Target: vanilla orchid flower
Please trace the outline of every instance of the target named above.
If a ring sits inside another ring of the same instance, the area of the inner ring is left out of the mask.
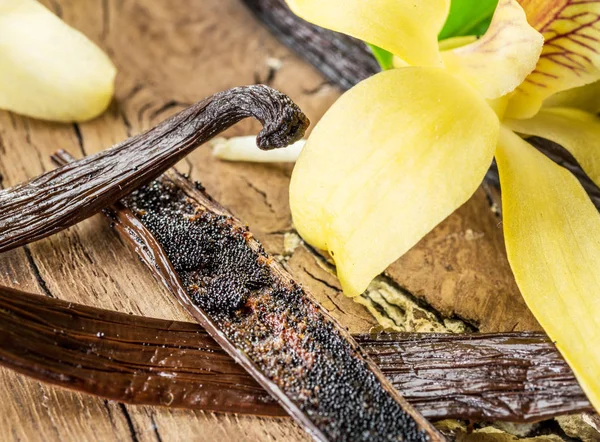
[[[61,122],[84,121],[96,117],[106,109],[113,96],[116,69],[110,60],[97,46],[76,30],[70,27],[35,0],[0,0],[0,108],[35,118]]]
[[[505,242],[511,267],[522,294],[532,312],[565,357],[596,409],[600,407],[600,215],[575,177],[535,149],[517,134],[536,135],[558,142],[572,153],[592,179],[600,185],[600,120],[591,112],[600,110],[599,102],[584,97],[600,78],[600,1],[586,0],[500,0],[487,33],[475,41],[464,39],[439,45],[436,39],[449,11],[449,0],[286,0],[296,14],[317,25],[351,35],[395,54],[398,67],[375,75],[343,94],[315,127],[294,169],[290,190],[290,201],[294,224],[303,238],[314,246],[328,251],[334,260],[344,292],[349,296],[361,295],[371,280],[473,195],[495,156],[501,180]],[[574,107],[580,104],[587,106],[588,112]]]

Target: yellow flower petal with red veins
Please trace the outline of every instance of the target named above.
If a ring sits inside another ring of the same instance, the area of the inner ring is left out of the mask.
[[[528,306],[570,365],[583,389],[596,409],[600,409],[600,332],[600,233],[600,215],[575,177],[565,169],[557,165],[511,131],[503,128],[496,157],[500,174],[503,208],[503,223],[508,257],[520,290]]]
[[[104,111],[112,99],[116,70],[109,58],[96,46],[83,35],[67,25],[35,0],[5,0],[0,3],[0,108],[36,118],[57,121],[84,121],[95,117]]]
[[[363,292],[373,278],[420,240],[428,232],[467,200],[480,184],[491,162],[496,144],[499,122],[493,111],[472,87],[443,69],[408,67],[380,73],[362,82],[343,95],[330,109],[314,129],[294,169],[290,189],[290,203],[295,226],[303,237],[314,246],[329,250],[336,264],[339,277],[346,295],[355,296]]]
[[[325,28],[350,35],[380,47],[400,57],[411,65],[428,66],[441,66],[441,60],[438,48],[437,36],[444,24],[449,10],[450,0],[367,0],[285,0],[295,14],[312,23]]]
[[[542,108],[538,114],[529,120],[506,120],[505,124],[515,131],[527,135],[532,135],[542,137],[558,143],[571,153],[586,173],[600,187],[600,118],[593,114],[572,108]]]
[[[567,90],[553,95],[544,101],[543,106],[546,107],[566,107],[575,108],[593,113],[600,113],[600,81],[596,81],[596,82],[583,86]]]
[[[558,92],[588,84],[600,79],[600,0],[559,0],[555,2],[539,1],[541,0],[527,1],[521,0],[531,24],[543,34],[545,42],[542,54],[535,69],[517,90],[507,109],[507,116],[513,118],[530,118],[539,110],[545,99]]]
[[[516,89],[534,69],[542,50],[543,36],[528,24],[524,11],[516,0],[500,0],[489,28],[485,35],[476,42],[441,53],[443,58],[446,68],[454,72],[477,88],[485,98],[493,99],[504,95]]]

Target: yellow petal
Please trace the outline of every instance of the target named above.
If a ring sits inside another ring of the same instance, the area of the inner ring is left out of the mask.
[[[290,202],[295,225],[302,236],[314,246],[329,250],[336,263],[339,278],[346,294],[352,296],[359,295],[374,277],[409,249],[434,227],[468,199],[477,188],[492,160],[499,124],[496,115],[472,87],[442,69],[409,67],[386,71],[364,81],[343,95],[332,107],[314,129],[294,169],[290,190]]]
[[[303,19],[322,27],[350,35],[380,47],[400,57],[411,65],[430,66],[441,66],[441,61],[438,49],[437,36],[444,24],[449,10],[450,0],[409,1],[405,0],[286,0],[292,11]]]
[[[530,118],[538,111],[545,99],[558,92],[590,83],[600,79],[600,0],[559,0],[551,2],[536,0],[521,0],[531,24],[543,34],[545,42],[542,54],[535,69],[517,90],[508,107],[507,116],[514,118]]]
[[[559,144],[569,151],[578,162],[586,173],[596,184],[600,186],[600,118],[587,112],[569,108],[542,108],[538,114],[529,120],[507,120],[506,124],[517,132],[527,135],[532,135],[546,138]]]
[[[95,117],[105,110],[113,96],[113,87],[116,70],[107,56],[81,33],[68,26],[35,0],[6,0],[0,3],[0,108],[36,118],[57,121],[84,121]]]
[[[478,41],[478,37],[474,35],[467,36],[463,36],[453,37],[442,40],[439,41],[438,46],[441,51],[447,51],[471,44]]]
[[[485,35],[473,43],[441,53],[446,67],[469,82],[480,91],[485,98],[491,99],[499,97],[513,91],[534,69],[542,50],[543,36],[528,24],[524,11],[516,0],[500,0],[489,28]]]
[[[543,106],[546,107],[567,107],[576,108],[593,113],[600,113],[600,80],[587,85],[563,91],[553,95],[544,101]]]
[[[528,306],[570,365],[583,389],[596,409],[600,409],[600,302],[600,215],[577,180],[565,169],[557,165],[508,129],[502,129],[497,157],[502,191],[503,221],[508,257],[520,290]]]

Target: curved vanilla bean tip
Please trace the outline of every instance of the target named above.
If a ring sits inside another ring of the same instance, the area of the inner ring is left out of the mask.
[[[79,160],[44,174],[25,183],[0,191],[0,252],[43,238],[66,228],[100,211],[138,187],[154,179],[197,147],[244,118],[253,117],[260,121],[264,126],[257,138],[257,143],[263,150],[283,147],[300,139],[309,123],[308,119],[288,97],[269,87],[262,85],[254,85],[235,88],[218,93],[180,112],[144,133],[130,138],[102,152]]]
[[[263,128],[257,136],[257,146],[263,150],[270,150],[285,147],[301,139],[310,123],[308,119],[289,97],[265,86],[261,86],[253,89],[252,93],[255,94],[255,102],[266,104],[262,107],[260,115],[256,114],[254,116],[263,124]],[[270,95],[278,96],[277,101],[269,100]]]

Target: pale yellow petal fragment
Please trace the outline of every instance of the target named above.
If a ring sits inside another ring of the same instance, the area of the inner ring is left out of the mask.
[[[596,82],[583,86],[563,91],[553,95],[544,101],[543,106],[546,107],[567,107],[576,108],[593,113],[600,113],[600,81],[596,81]]]
[[[504,232],[509,260],[522,295],[531,311],[566,359],[588,397],[596,409],[600,409],[600,302],[600,215],[579,183],[570,172],[554,163],[508,129],[502,129],[497,157],[502,191]]]
[[[530,21],[544,36],[545,42],[542,54],[535,69],[517,90],[508,107],[507,116],[514,118],[530,118],[538,111],[545,99],[558,92],[591,83],[600,79],[600,0],[560,0],[553,2],[535,0],[523,3]]]
[[[322,27],[350,35],[380,47],[400,57],[411,65],[426,66],[441,66],[441,61],[438,49],[437,36],[444,24],[449,10],[450,0],[326,0],[286,0],[292,11],[303,19]]]
[[[542,50],[543,36],[528,24],[524,11],[516,0],[500,0],[489,28],[485,35],[473,43],[450,50],[442,53],[442,57],[447,68],[463,78],[479,90],[485,98],[493,99],[504,95],[516,89],[534,69]]]
[[[410,67],[386,71],[364,81],[343,95],[332,107],[314,129],[294,169],[290,190],[290,201],[294,222],[300,234],[314,246],[329,250],[336,264],[339,277],[346,295],[355,296],[363,292],[373,278],[420,240],[428,232],[469,198],[481,182],[491,162],[496,143],[499,123],[493,111],[471,86],[442,69]]]
[[[398,68],[409,67],[410,65],[405,61],[399,57],[398,56],[394,56],[392,62],[394,68]]]
[[[265,163],[288,162],[295,162],[300,154],[305,144],[306,140],[300,140],[282,149],[262,150],[257,147],[256,140],[256,136],[244,136],[229,138],[219,138],[213,139],[210,143],[213,148],[213,156],[221,160],[236,162],[254,162]]]
[[[558,143],[571,153],[586,173],[600,187],[600,118],[587,112],[569,108],[542,108],[538,114],[529,120],[506,120],[505,122],[511,129],[522,134],[542,137]]]
[[[93,118],[103,112],[111,101],[116,70],[109,58],[82,34],[67,25],[35,0],[5,0],[0,3],[0,108],[36,118],[57,121],[83,121]]]

